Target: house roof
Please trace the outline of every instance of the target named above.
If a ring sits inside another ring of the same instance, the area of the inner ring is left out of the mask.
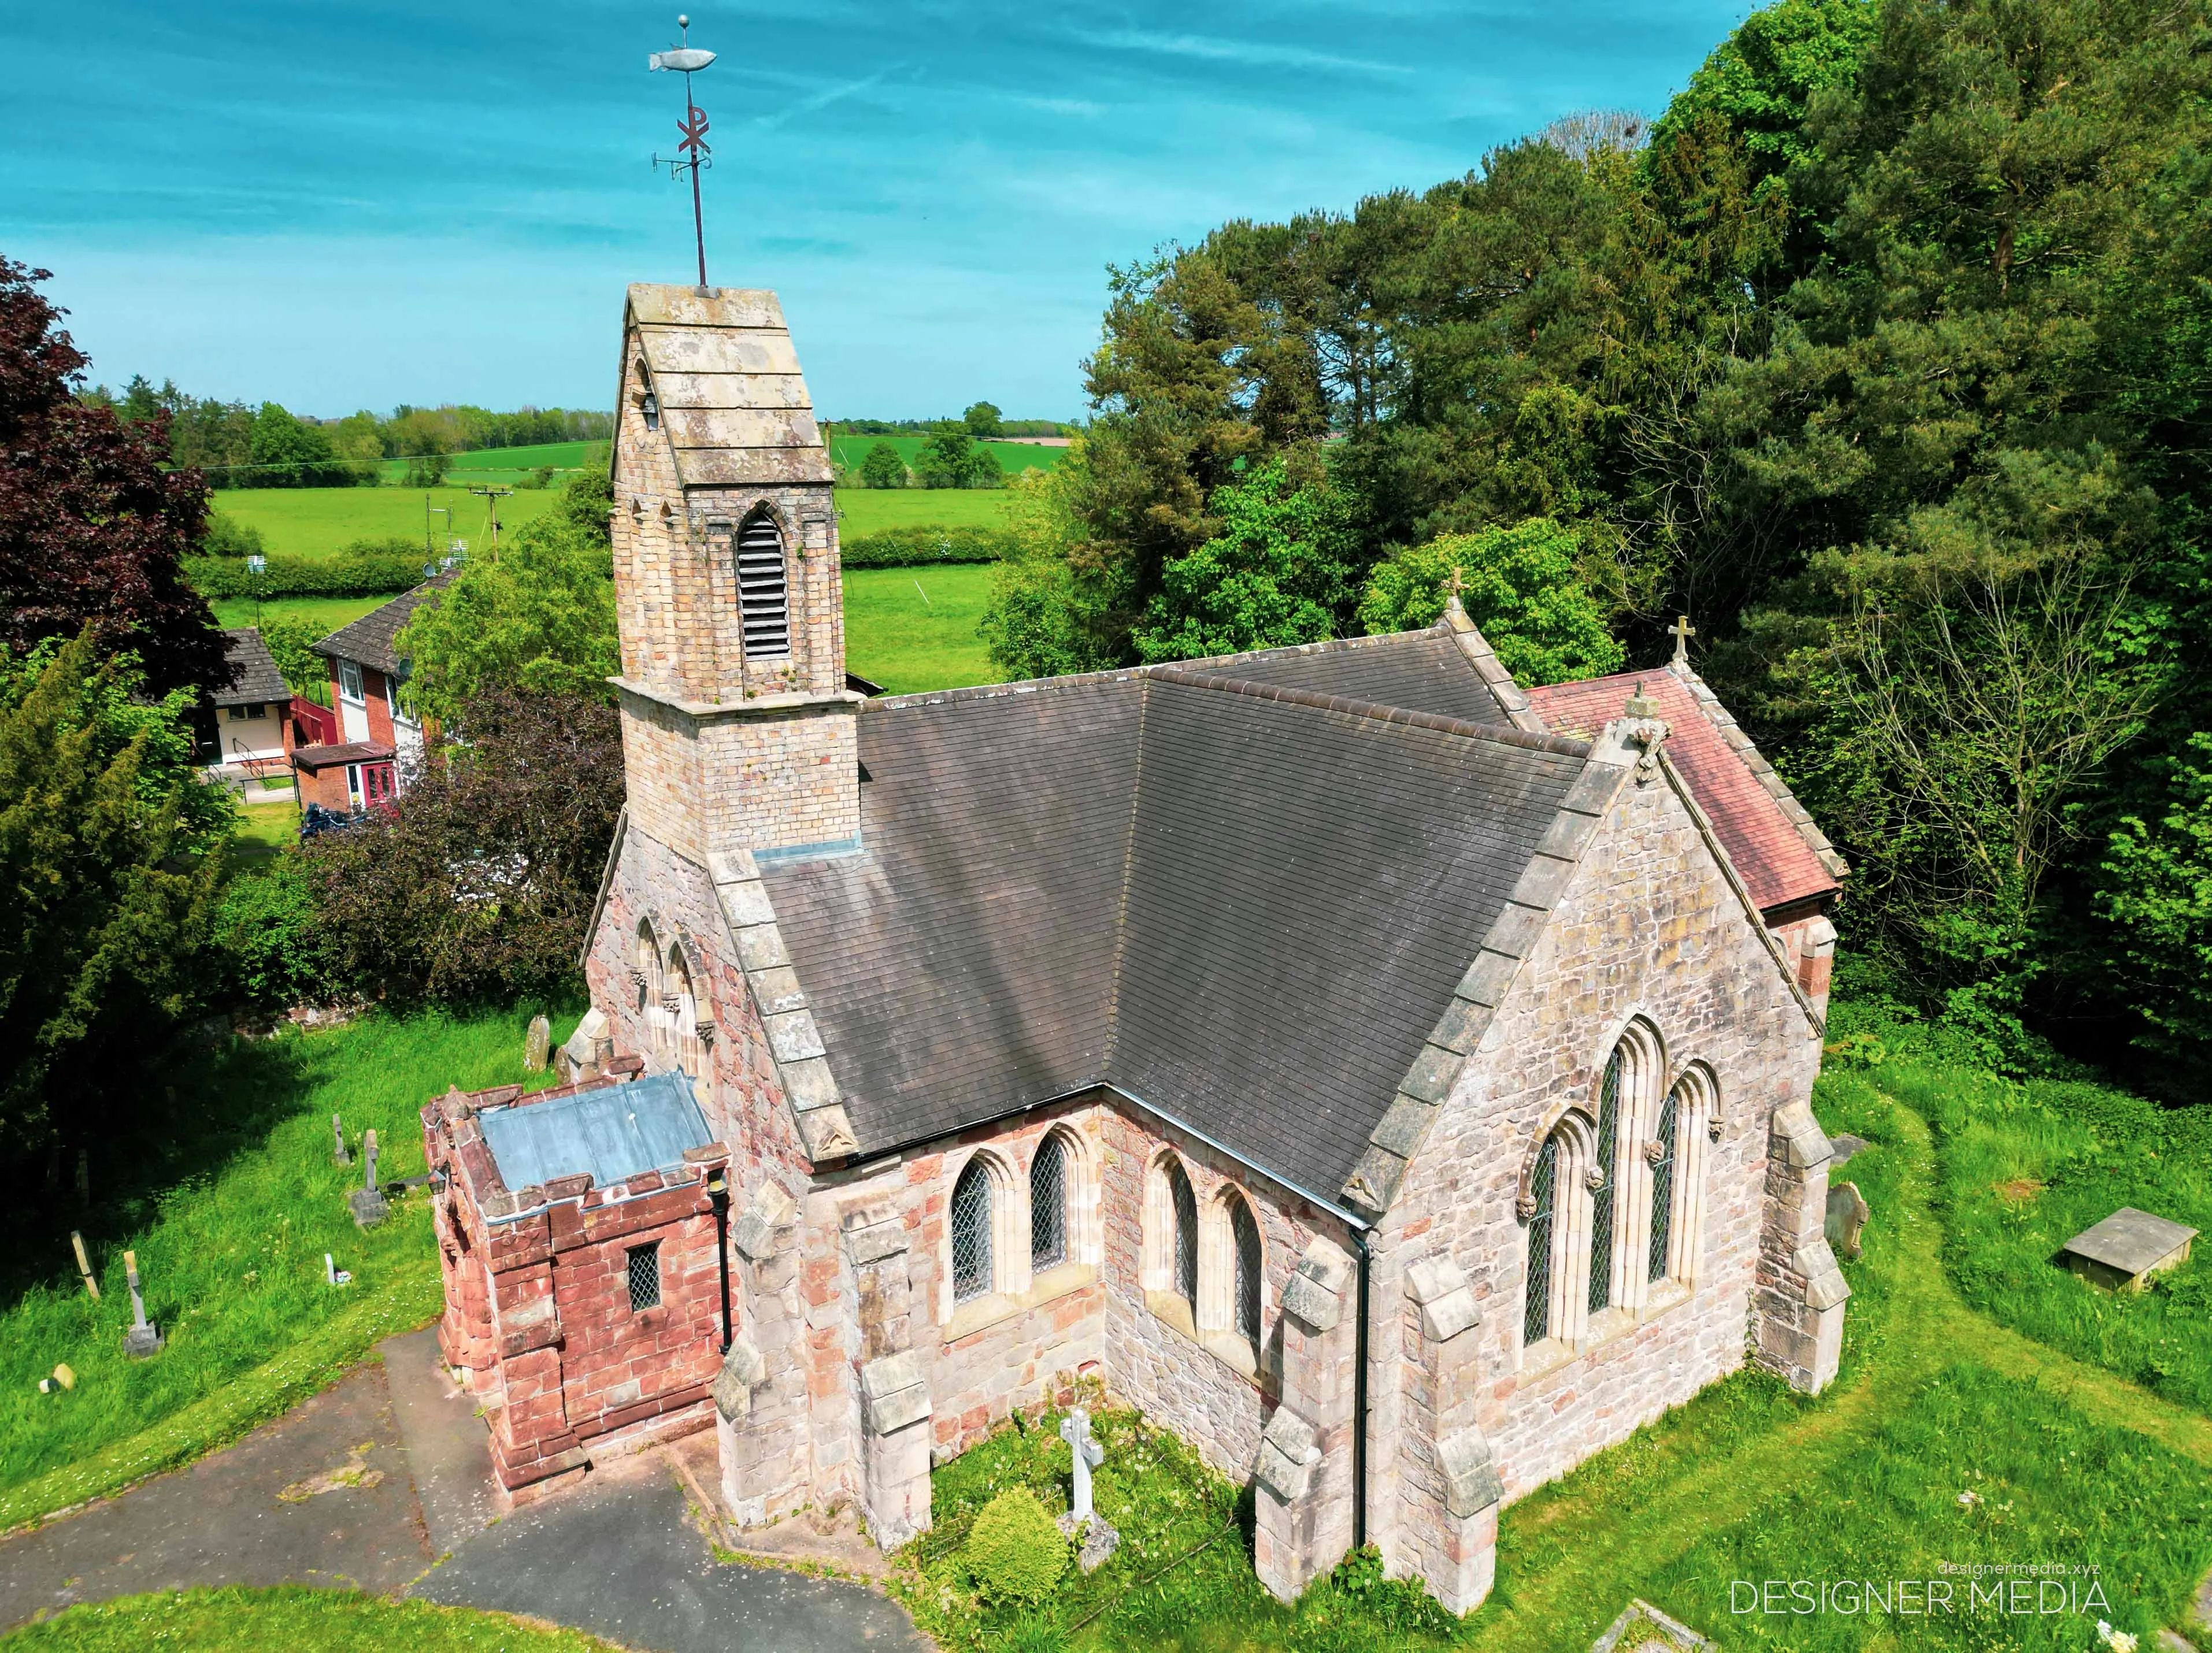
[[[703,1146],[712,1139],[687,1077],[679,1071],[646,1076],[629,1084],[597,1088],[560,1097],[484,1109],[477,1117],[504,1186],[515,1191],[579,1172],[589,1171],[595,1187],[608,1188],[649,1170],[666,1170],[684,1164],[685,1150]]]
[[[1334,1197],[1584,764],[1584,745],[1504,728],[1494,699],[1466,696],[1453,672],[1481,684],[1449,635],[1436,631],[1306,651],[872,702],[859,713],[862,852],[763,870],[863,1153],[943,1134],[1059,1095],[1109,1083],[1300,1187]],[[1347,691],[1396,684],[1410,697],[1481,714],[1385,707]]]
[[[1548,726],[1561,732],[1588,736],[1622,713],[1623,705],[1641,684],[1671,728],[1666,750],[1698,800],[1756,904],[1766,914],[1833,894],[1849,867],[1708,686],[1686,668],[1670,667],[1535,688],[1529,697]]]
[[[830,483],[834,477],[777,296],[769,290],[639,283],[629,287],[627,336],[633,334],[643,356],[682,486],[707,488],[750,483]],[[637,382],[634,368],[624,374],[626,384]]]
[[[213,691],[210,698],[216,707],[282,701],[288,702],[292,694],[258,628],[226,629],[223,634],[228,660],[233,670],[233,685]]]
[[[418,605],[458,578],[458,569],[439,572],[422,584],[319,641],[312,646],[315,653],[334,659],[349,659],[391,677],[405,678],[407,665],[397,653],[397,638]]]
[[[291,755],[296,767],[313,770],[337,764],[390,760],[396,755],[394,747],[388,744],[365,741],[348,743],[316,744],[296,748]]]

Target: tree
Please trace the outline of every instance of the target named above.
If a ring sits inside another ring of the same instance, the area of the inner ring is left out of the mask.
[[[355,472],[339,459],[330,437],[319,426],[304,423],[276,402],[264,402],[254,416],[250,447],[252,467],[246,485],[265,487],[307,487],[343,486],[358,480]]]
[[[161,417],[131,425],[106,409],[83,405],[71,393],[87,363],[34,284],[46,276],[0,257],[0,646],[21,653],[45,638],[73,637],[90,624],[98,648],[137,656],[150,689],[160,694],[185,684],[219,687],[231,681],[222,639],[207,604],[185,582],[181,562],[202,538],[207,519],[207,486],[197,472],[163,470],[167,436]]]
[[[978,440],[994,439],[1003,435],[1003,423],[1000,409],[988,401],[978,401],[965,409],[963,418],[968,435]]]
[[[337,977],[387,1003],[498,1004],[569,990],[624,792],[620,721],[606,699],[500,683],[457,708],[466,744],[447,740],[392,811],[374,812],[347,830],[321,835],[297,852],[313,882],[325,933],[334,939]]]
[[[620,673],[609,519],[613,494],[605,474],[589,471],[570,480],[553,508],[527,525],[496,555],[471,558],[434,600],[418,606],[399,639],[399,650],[412,664],[406,692],[417,711],[447,720],[461,715],[465,707],[501,684],[605,700],[611,696],[605,679]]]
[[[1350,562],[1357,544],[1350,525],[1349,501],[1320,473],[1293,482],[1287,462],[1278,459],[1216,495],[1222,531],[1187,555],[1170,562],[1133,642],[1145,661],[1174,660],[1319,641],[1334,635],[1350,604]]]
[[[1579,544],[1574,534],[1549,519],[1532,518],[1516,526],[1445,536],[1401,552],[1375,566],[1360,601],[1358,620],[1364,632],[1375,635],[1427,626],[1441,616],[1452,576],[1459,575],[1463,608],[1506,666],[1523,684],[1543,684],[1604,675],[1621,668],[1626,653],[1607,629],[1600,604],[1577,569]]]
[[[915,468],[924,486],[933,489],[988,487],[999,485],[1001,471],[989,450],[978,446],[964,428],[936,432],[924,442]]]
[[[1116,623],[1124,599],[1112,583],[1116,565],[1090,555],[1084,523],[1074,503],[1088,489],[1089,452],[1084,438],[1078,437],[1055,467],[1025,471],[1010,481],[1006,524],[1014,548],[994,569],[990,593],[977,627],[996,666],[1012,678],[1039,678],[1100,670],[1121,663],[1116,649],[1127,642]]]
[[[895,445],[890,441],[879,441],[872,445],[863,459],[860,474],[864,487],[878,489],[901,488],[907,485],[908,468]]]
[[[0,1157],[6,1165],[96,1141],[126,1122],[134,1060],[160,1049],[162,1033],[195,1005],[231,812],[228,795],[200,778],[192,722],[198,696],[185,688],[155,697],[129,655],[107,655],[91,629],[0,662],[0,886],[8,892],[0,930]]]

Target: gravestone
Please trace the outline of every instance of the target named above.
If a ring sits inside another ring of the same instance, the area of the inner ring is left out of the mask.
[[[1850,1133],[1841,1133],[1831,1138],[1832,1152],[1831,1171],[1841,1166],[1869,1146],[1866,1139]]]
[[[363,1142],[364,1186],[349,1195],[349,1203],[356,1226],[366,1229],[379,1225],[390,1215],[389,1203],[378,1184],[378,1148],[375,1131],[372,1128],[365,1132]]]
[[[146,1316],[140,1276],[133,1251],[125,1250],[126,1276],[134,1316],[134,1323],[125,1334],[124,1350],[126,1355],[135,1358],[146,1358],[159,1351],[164,1340]]]
[[[1832,1248],[1848,1259],[1857,1259],[1861,1255],[1861,1237],[1871,1210],[1854,1183],[1847,1182],[1832,1186],[1828,1194],[1824,1228],[1825,1235]]]
[[[331,1121],[334,1137],[334,1164],[342,1166],[350,1166],[351,1158],[345,1139],[340,1115],[334,1112]]]
[[[2062,1249],[2070,1268],[2093,1283],[2113,1290],[2141,1291],[2152,1275],[2175,1268],[2188,1260],[2197,1230],[2132,1207],[2124,1207],[2068,1241]]]
[[[550,1022],[546,1016],[540,1014],[533,1017],[528,1026],[524,1061],[526,1071],[534,1073],[544,1071],[548,1064],[550,1044]]]
[[[1073,1507],[1057,1523],[1064,1534],[1081,1539],[1078,1564],[1083,1572],[1093,1571],[1114,1553],[1118,1546],[1118,1532],[1096,1513],[1092,1493],[1092,1471],[1103,1462],[1103,1448],[1091,1434],[1088,1411],[1078,1406],[1063,1419],[1059,1433],[1071,1444],[1073,1466]]]

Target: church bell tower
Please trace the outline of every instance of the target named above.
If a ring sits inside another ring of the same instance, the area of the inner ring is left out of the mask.
[[[846,689],[840,568],[831,468],[778,300],[772,291],[638,284],[628,289],[612,459],[612,549],[622,662],[619,689],[631,825],[698,863],[735,848],[791,857],[857,848],[860,833],[855,708],[864,697]]]

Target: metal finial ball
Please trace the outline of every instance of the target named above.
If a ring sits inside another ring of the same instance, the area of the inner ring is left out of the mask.
[[[680,29],[688,29],[689,18],[687,15],[679,14],[678,21]]]

